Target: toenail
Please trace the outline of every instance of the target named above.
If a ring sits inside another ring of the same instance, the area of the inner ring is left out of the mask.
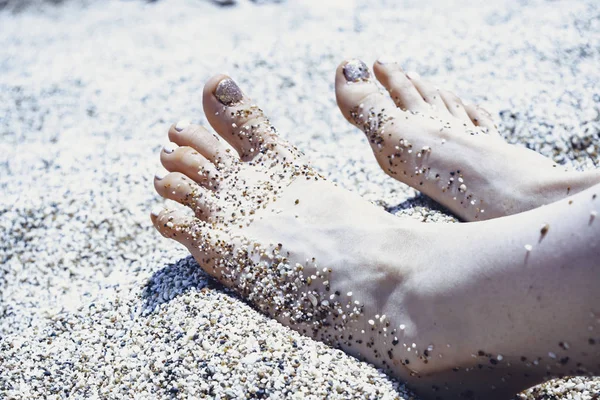
[[[219,82],[216,88],[214,93],[218,100],[223,104],[229,106],[238,102],[242,100],[243,95],[240,89],[236,83],[230,78],[226,78]]]
[[[409,71],[411,72],[407,72],[406,75],[409,79],[420,79],[420,75],[417,73],[413,71]]]
[[[164,209],[162,205],[156,205],[151,211],[151,215],[155,217],[158,217],[163,210]]]
[[[178,148],[178,145],[172,142],[168,142],[163,148],[163,151],[168,154],[170,154]]]
[[[156,171],[158,172],[155,173],[155,177],[157,180],[161,180],[165,178],[169,173],[170,172],[163,168],[160,169]]]
[[[368,68],[365,63],[358,59],[354,59],[347,62],[343,69],[346,80],[353,82],[364,81],[368,80],[370,78],[370,74]]]
[[[190,122],[187,120],[180,120],[176,125],[175,127],[176,131],[180,132],[188,126],[190,125]]]
[[[378,64],[385,65],[395,63],[390,57],[386,56],[383,56],[379,58],[378,57],[377,62]]]

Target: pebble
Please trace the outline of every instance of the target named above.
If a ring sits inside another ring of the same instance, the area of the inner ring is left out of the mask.
[[[263,356],[259,353],[251,353],[242,358],[242,362],[248,364],[253,364],[260,360],[262,357]]]

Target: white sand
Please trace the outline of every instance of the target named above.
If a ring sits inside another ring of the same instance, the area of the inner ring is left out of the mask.
[[[71,1],[63,5],[39,4],[13,15],[14,0],[0,17],[0,399],[70,398],[242,397],[355,398],[410,398],[401,384],[368,365],[297,334],[258,313],[207,278],[180,246],[159,236],[150,225],[148,212],[159,200],[150,183],[169,124],[183,117],[204,123],[200,98],[202,85],[213,73],[228,72],[270,115],[283,136],[304,150],[324,174],[393,212],[426,221],[455,221],[436,205],[381,173],[361,133],[345,122],[335,105],[333,82],[335,66],[346,57],[360,57],[369,63],[384,52],[471,102],[481,102],[503,122],[502,132],[508,139],[580,168],[595,168],[600,150],[600,69],[600,10],[597,1],[489,1],[487,5],[467,5],[476,2],[437,0],[424,7],[416,0],[367,2],[311,0],[259,6],[246,0],[233,7],[220,7],[202,0],[165,0],[150,4],[140,1]],[[576,379],[539,386],[530,398],[591,399],[600,392],[599,380]]]

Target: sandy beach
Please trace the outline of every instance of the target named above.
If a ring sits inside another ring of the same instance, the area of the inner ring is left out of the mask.
[[[0,399],[143,399],[170,398],[417,399],[401,382],[366,363],[298,334],[263,315],[206,275],[182,246],[161,237],[148,219],[151,208],[162,201],[153,189],[152,180],[169,125],[183,118],[208,126],[202,111],[201,94],[204,81],[218,73],[228,73],[261,105],[283,137],[304,151],[323,175],[399,217],[437,223],[458,223],[457,218],[413,189],[386,176],[378,166],[362,133],[346,122],[335,104],[334,68],[344,59],[358,57],[370,64],[383,54],[472,103],[480,103],[494,115],[505,139],[582,170],[600,167],[600,4],[595,0],[513,2],[508,0],[481,2],[434,0],[427,3],[413,0],[256,2],[241,0],[231,7],[200,0],[33,2],[28,5],[9,0],[0,15]],[[600,399],[600,379],[572,378],[548,382],[520,395],[521,399]]]

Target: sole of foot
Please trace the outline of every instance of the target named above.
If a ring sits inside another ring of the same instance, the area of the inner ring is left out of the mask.
[[[336,72],[336,95],[338,105],[346,119],[366,134],[379,165],[388,175],[424,193],[449,209],[465,221],[483,220],[514,214],[548,204],[580,191],[600,182],[600,171],[575,172],[567,170],[532,150],[506,143],[501,137],[489,113],[478,106],[466,105],[453,93],[439,89],[414,73],[405,73],[398,63],[380,60],[373,65],[374,75],[388,93],[382,92],[365,64],[360,59],[342,62]]]

